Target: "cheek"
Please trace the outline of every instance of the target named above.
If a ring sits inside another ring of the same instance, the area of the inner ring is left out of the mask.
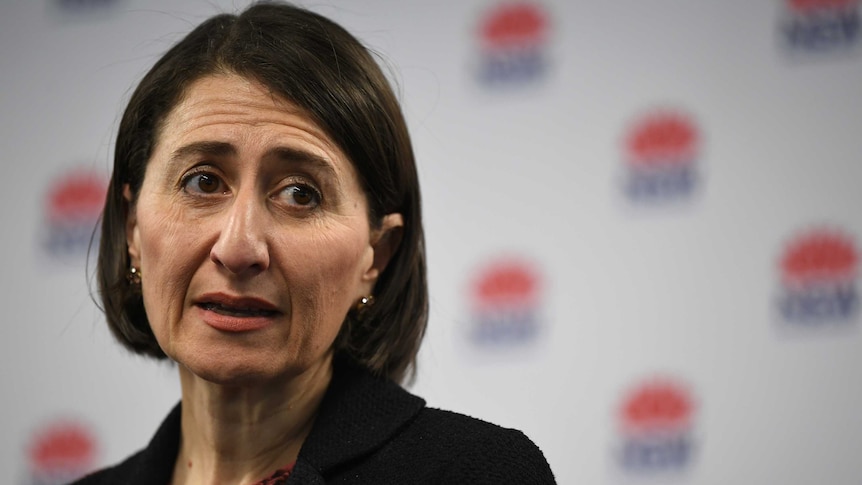
[[[206,257],[208,253],[202,247],[202,234],[189,226],[193,222],[184,220],[176,207],[145,206],[139,207],[138,220],[142,278],[142,288],[145,308],[152,328],[157,335],[173,321],[180,317],[191,278],[200,263],[201,257]]]
[[[286,275],[297,310],[302,314],[300,321],[305,321],[312,325],[325,325],[334,338],[349,309],[362,294],[362,275],[369,264],[367,237],[361,237],[361,233],[351,229],[340,228],[336,230],[322,228],[316,230],[305,245],[306,251],[295,251],[291,259],[295,264],[291,273]],[[299,278],[300,273],[307,277]]]
[[[352,228],[346,228],[340,231],[320,231],[316,236],[315,246],[319,248],[326,248],[319,253],[320,265],[319,271],[323,280],[336,283],[331,285],[332,296],[341,296],[341,298],[351,300],[360,296],[352,293],[359,291],[362,275],[367,268],[368,259],[366,255],[368,246],[367,237],[363,238],[360,232]],[[350,294],[344,294],[347,290]]]

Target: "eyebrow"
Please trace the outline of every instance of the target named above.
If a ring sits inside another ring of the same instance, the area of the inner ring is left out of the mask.
[[[173,152],[170,159],[170,163],[175,163],[183,159],[196,155],[202,155],[216,157],[222,157],[236,155],[236,150],[234,146],[229,143],[224,142],[206,141],[201,141],[182,146]]]
[[[333,177],[337,175],[332,163],[328,159],[298,148],[280,146],[269,149],[264,155],[264,159],[274,158],[280,161],[308,165],[326,172]],[[201,141],[185,145],[175,150],[171,156],[170,161],[174,163],[191,156],[225,157],[236,156],[238,152],[232,144],[226,142],[210,141]]]
[[[284,162],[297,163],[310,166],[323,171],[333,177],[338,177],[332,162],[325,158],[301,149],[282,146],[269,149],[263,157],[268,158],[272,157]]]

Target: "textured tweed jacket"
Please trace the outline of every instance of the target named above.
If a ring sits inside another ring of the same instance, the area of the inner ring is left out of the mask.
[[[552,473],[541,451],[521,432],[504,428],[462,415],[425,407],[425,401],[409,393],[390,380],[376,378],[360,367],[337,359],[331,384],[324,398],[315,423],[300,452],[287,484],[521,484],[555,484]],[[164,421],[147,447],[118,465],[95,473],[78,481],[75,485],[166,485],[170,482],[179,447],[181,405],[177,405]]]

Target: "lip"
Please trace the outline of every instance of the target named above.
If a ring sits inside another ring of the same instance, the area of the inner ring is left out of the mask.
[[[282,313],[276,305],[262,298],[230,295],[225,293],[208,293],[196,298],[193,302],[194,307],[201,317],[204,323],[218,330],[232,333],[247,332],[262,329],[276,320]],[[235,313],[230,309],[236,309]],[[249,314],[243,315],[244,311]]]

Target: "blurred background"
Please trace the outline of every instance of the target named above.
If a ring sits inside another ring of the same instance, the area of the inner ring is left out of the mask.
[[[431,298],[430,325],[412,390],[431,404],[523,430],[542,448],[560,484],[768,484],[862,484],[862,369],[858,264],[862,219],[862,37],[859,0],[730,0],[719,2],[554,0],[534,1],[320,1],[303,4],[345,26],[378,54],[403,103],[417,154],[424,201]],[[0,191],[3,330],[0,351],[3,415],[0,424],[0,483],[54,485],[122,458],[145,445],[180,393],[175,368],[127,354],[114,343],[92,298],[94,257],[86,250],[104,198],[118,119],[136,82],[165,50],[206,17],[244,7],[236,1],[14,0],[0,2]]]

